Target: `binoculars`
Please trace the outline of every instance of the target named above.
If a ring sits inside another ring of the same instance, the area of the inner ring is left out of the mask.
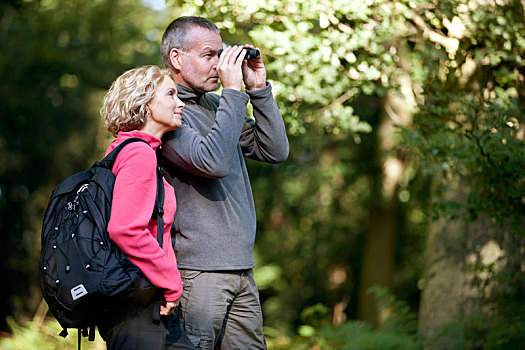
[[[259,50],[255,49],[252,49],[248,47],[243,47],[243,49],[247,51],[245,56],[244,58],[245,60],[256,59],[260,58],[260,54]],[[218,56],[219,58],[223,50],[222,49],[218,51]]]

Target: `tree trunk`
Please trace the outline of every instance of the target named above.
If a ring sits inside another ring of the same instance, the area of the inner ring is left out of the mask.
[[[364,249],[361,277],[359,289],[359,298],[358,311],[359,319],[367,322],[376,328],[381,322],[383,317],[379,313],[374,296],[368,293],[369,288],[375,286],[380,286],[390,288],[392,284],[395,245],[398,214],[396,201],[392,200],[388,205],[374,210],[369,221],[369,228]]]
[[[368,228],[363,254],[358,301],[358,318],[369,323],[376,328],[382,321],[384,317],[378,313],[374,296],[368,293],[369,287],[378,286],[390,288],[393,280],[395,247],[397,236],[399,213],[399,203],[397,195],[399,184],[404,168],[404,162],[401,155],[395,156],[395,150],[397,146],[394,125],[406,126],[411,122],[415,104],[414,96],[412,92],[412,83],[408,77],[402,77],[399,81],[402,95],[392,91],[385,97],[384,110],[378,130],[378,151],[381,162],[382,173],[377,177],[380,184],[377,195],[376,208],[369,213]]]
[[[428,340],[427,350],[456,348],[458,339],[440,332],[445,330],[462,316],[493,317],[497,311],[498,306],[494,297],[510,292],[510,286],[503,283],[493,274],[507,272],[518,273],[523,272],[522,259],[523,239],[511,234],[506,226],[496,224],[487,215],[481,215],[475,222],[467,221],[461,218],[453,219],[442,217],[431,224],[427,241],[425,257],[426,261],[424,283],[420,305],[418,326],[420,334]],[[468,194],[468,185],[459,181],[448,183],[446,193],[443,194],[443,199],[463,202]],[[470,344],[476,348],[484,344]]]

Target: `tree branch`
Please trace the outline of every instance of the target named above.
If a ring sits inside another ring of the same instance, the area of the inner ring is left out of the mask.
[[[422,31],[423,37],[435,43],[442,45],[446,50],[450,54],[454,56],[459,46],[459,40],[455,38],[451,38],[429,28],[423,18],[416,14],[413,14],[412,18],[415,25]],[[525,0],[520,1],[525,2]]]
[[[319,112],[323,113],[327,112],[331,110],[336,106],[342,104],[347,101],[350,97],[350,93],[346,92],[344,94],[340,96],[331,103],[328,105],[320,109]]]

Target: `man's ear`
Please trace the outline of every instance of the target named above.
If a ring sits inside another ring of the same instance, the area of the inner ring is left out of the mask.
[[[169,53],[169,55],[170,63],[173,69],[178,72],[179,71],[181,70],[181,63],[180,61],[181,57],[181,53],[178,49],[174,48],[172,48]]]

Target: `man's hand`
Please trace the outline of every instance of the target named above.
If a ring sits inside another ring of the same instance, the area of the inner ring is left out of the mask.
[[[179,300],[177,300],[173,302],[166,302],[164,306],[161,302],[160,312],[160,315],[168,316],[174,312],[179,303]]]
[[[257,59],[247,60],[243,61],[242,66],[242,71],[244,83],[247,90],[255,90],[264,88],[266,85],[266,72],[264,64],[261,56]],[[245,45],[242,47],[249,47],[255,49],[254,45]]]
[[[242,49],[242,46],[232,46],[224,49],[219,59],[216,70],[219,76],[223,88],[228,88],[238,90],[242,90],[243,75],[243,71],[242,67],[244,58],[246,51]]]

